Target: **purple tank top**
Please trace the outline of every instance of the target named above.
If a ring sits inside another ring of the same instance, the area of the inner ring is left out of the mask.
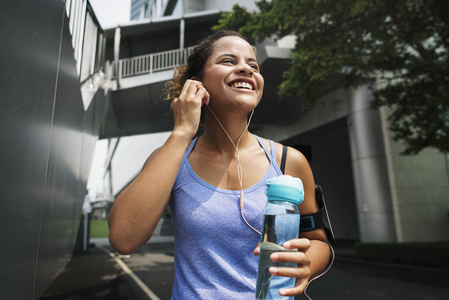
[[[260,239],[260,235],[248,227],[242,219],[239,206],[240,191],[234,191],[217,188],[205,182],[196,175],[189,162],[188,157],[198,139],[195,139],[185,154],[174,185],[170,205],[175,234],[175,276],[171,299],[175,300],[204,299],[254,299],[258,261],[258,257],[253,255],[253,251]],[[257,135],[257,140],[266,153],[270,161],[270,166],[264,177],[255,185],[244,191],[244,214],[246,219],[252,226],[261,231],[264,207],[266,203],[265,183],[267,179],[281,175],[281,171],[276,163],[276,155],[274,143],[270,141],[271,153]]]

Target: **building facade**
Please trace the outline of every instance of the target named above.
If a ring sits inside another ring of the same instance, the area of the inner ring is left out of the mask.
[[[103,34],[86,0],[56,1],[32,1],[18,0],[13,3],[1,2],[0,13],[2,24],[1,70],[0,125],[2,131],[1,162],[1,218],[0,235],[2,242],[0,261],[1,299],[38,299],[72,257],[80,225],[83,201],[93,153],[107,106],[105,91],[100,86],[104,61]]]

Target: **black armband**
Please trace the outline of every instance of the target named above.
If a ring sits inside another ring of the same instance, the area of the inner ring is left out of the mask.
[[[324,229],[327,237],[329,241],[333,244],[335,244],[335,238],[330,221],[329,215],[327,209],[321,187],[319,185],[315,185],[315,195],[319,210],[312,214],[305,215],[301,215],[300,224],[300,232],[306,232],[318,229]]]

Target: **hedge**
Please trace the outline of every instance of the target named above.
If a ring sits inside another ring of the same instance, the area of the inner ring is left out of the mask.
[[[426,267],[445,269],[449,269],[449,243],[445,242],[435,242],[433,243],[355,243],[354,248],[356,257],[363,260],[388,263]]]

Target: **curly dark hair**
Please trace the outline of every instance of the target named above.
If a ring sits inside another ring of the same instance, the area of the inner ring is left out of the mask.
[[[173,79],[165,83],[166,99],[172,99],[178,97],[186,80],[194,76],[202,79],[204,67],[208,58],[213,52],[215,43],[222,37],[231,36],[236,36],[246,40],[242,35],[235,31],[231,30],[221,30],[213,33],[201,40],[194,48],[188,58],[187,65],[182,66],[175,68]]]

